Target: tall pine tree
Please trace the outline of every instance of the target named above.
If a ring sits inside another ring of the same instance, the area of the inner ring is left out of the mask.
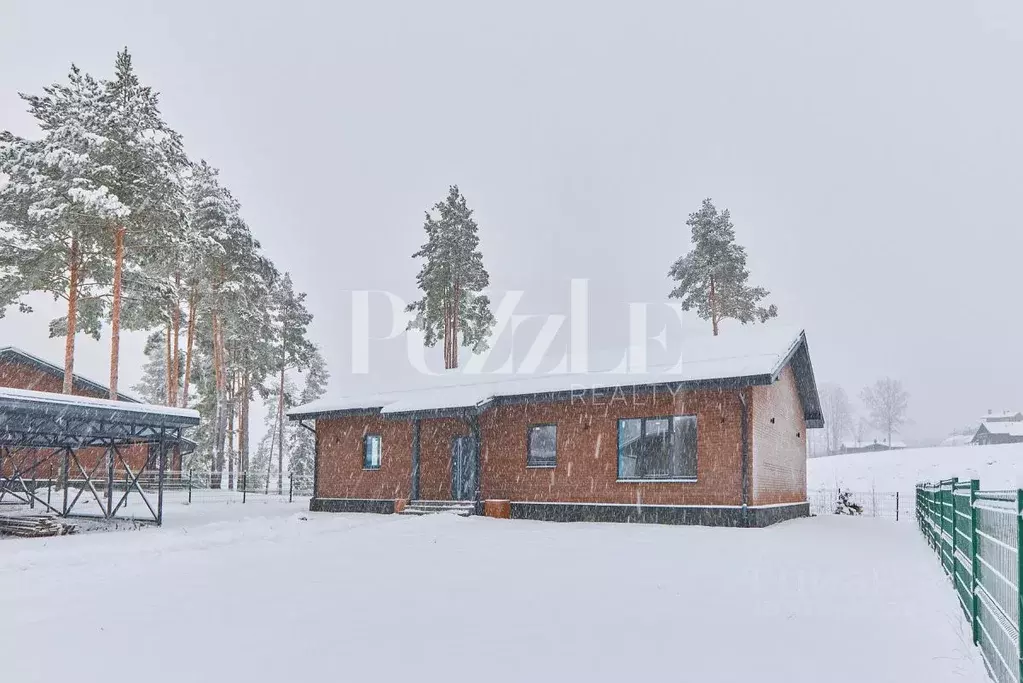
[[[727,209],[719,213],[709,198],[703,200],[700,210],[691,214],[686,223],[692,230],[693,250],[673,263],[668,276],[678,283],[668,296],[682,300],[681,307],[687,311],[695,308],[700,317],[711,322],[714,336],[718,335],[720,321],[733,318],[743,324],[763,322],[778,315],[776,305],[763,306],[759,303],[770,294],[765,288],[748,286],[749,272],[746,267],[746,253],[743,247],[735,243],[735,231]]]
[[[303,426],[293,422],[288,422],[289,432],[286,438],[289,452],[289,471],[296,477],[312,476],[315,458],[315,435]],[[298,405],[308,404],[322,397],[326,390],[329,375],[322,355],[317,348],[312,355],[305,377],[305,383],[297,401]]]
[[[306,293],[296,293],[289,273],[285,273],[272,291],[271,300],[278,320],[280,344],[278,373],[279,377],[277,415],[278,434],[277,439],[278,455],[277,482],[278,494],[283,492],[284,449],[285,445],[285,410],[293,406],[288,404],[288,394],[285,390],[286,374],[289,369],[302,369],[307,367],[316,351],[315,347],[306,337],[306,330],[313,316],[306,310],[304,303]]]
[[[188,165],[180,136],[165,123],[159,110],[157,92],[141,84],[135,72],[130,55],[126,49],[117,54],[114,78],[104,82],[104,94],[109,113],[105,135],[107,142],[104,160],[111,170],[111,188],[130,211],[127,215],[109,226],[112,242],[113,262],[111,323],[110,398],[117,397],[120,328],[122,323],[122,291],[141,300],[150,299],[146,295],[153,290],[152,275],[167,271],[179,272],[180,261],[174,257],[183,227],[184,201],[181,178]],[[173,379],[177,376],[177,333],[180,321],[180,297],[174,279],[168,275],[156,287],[162,295],[161,316],[124,316],[129,329],[148,329],[165,317],[175,341],[170,359]],[[176,403],[176,382],[168,387],[168,403]],[[125,256],[127,238],[136,252],[134,260]],[[146,306],[135,306],[136,313],[153,309]]]
[[[112,278],[107,226],[126,217],[131,211],[110,189],[114,170],[106,163],[111,143],[107,136],[111,107],[102,84],[73,65],[66,82],[45,87],[43,95],[21,95],[44,135],[38,140],[23,139],[8,132],[0,133],[0,173],[9,176],[9,182],[0,189],[0,223],[7,224],[0,236],[0,316],[8,305],[17,303],[24,312],[32,310],[22,302],[25,294],[42,290],[67,301],[67,314],[50,323],[50,335],[65,337],[65,368],[63,392],[72,392],[76,332],[86,332],[98,338],[106,307],[105,286]]]
[[[406,310],[415,314],[408,328],[423,330],[425,344],[430,347],[443,339],[445,369],[458,368],[458,351],[461,345],[470,346],[475,351],[484,350],[495,320],[491,311],[489,297],[481,292],[490,284],[479,247],[478,226],[457,186],[452,185],[445,200],[434,205],[433,214],[426,212],[424,227],[428,240],[412,257],[426,259],[416,281],[425,296],[409,305]]]

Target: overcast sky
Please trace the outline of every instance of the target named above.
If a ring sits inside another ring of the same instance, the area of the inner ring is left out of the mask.
[[[127,44],[143,79],[161,92],[165,118],[184,135],[189,154],[218,166],[267,252],[309,296],[314,336],[330,362],[333,394],[403,378],[402,356],[403,341],[373,345],[373,378],[350,376],[351,289],[379,289],[412,300],[418,264],[409,257],[423,241],[422,213],[456,182],[475,210],[494,293],[524,289],[523,313],[568,313],[569,278],[590,278],[593,345],[623,344],[628,301],[662,302],[671,288],[666,269],[690,247],[685,219],[708,196],[730,209],[755,282],[771,290],[782,323],[806,328],[818,380],[842,383],[852,395],[883,374],[901,378],[911,394],[909,438],[941,435],[990,409],[1023,408],[1023,360],[1020,208],[1023,150],[1023,8],[1017,0],[899,0],[645,3],[467,2],[52,2],[0,0],[0,129],[36,134],[17,91],[33,92],[64,76],[71,61],[100,77],[110,73],[115,52]],[[46,316],[11,313],[0,324],[0,344],[24,346],[60,363],[62,342],[46,339]],[[101,380],[107,375],[105,342],[82,341],[78,369]],[[122,367],[125,386],[138,379],[142,339],[128,340]]]

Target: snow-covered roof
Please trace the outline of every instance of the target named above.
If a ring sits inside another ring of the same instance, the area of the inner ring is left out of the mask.
[[[59,366],[40,357],[13,346],[0,347],[0,360],[22,362],[57,377],[63,377],[64,369]],[[109,387],[75,372],[73,376],[75,385],[103,394],[109,393]],[[141,403],[138,398],[130,394],[118,390],[119,400],[126,402]]]
[[[679,361],[669,366],[650,367],[644,372],[625,372],[623,368],[592,372],[524,375],[487,373],[473,374],[447,374],[437,377],[426,387],[321,400],[288,410],[291,419],[308,418],[353,411],[378,410],[383,415],[393,415],[463,409],[481,411],[494,401],[507,397],[558,394],[590,390],[666,384],[717,386],[741,386],[770,383],[791,362],[798,358],[797,372],[806,375],[798,381],[808,422],[822,423],[816,389],[803,330],[789,328],[765,326],[732,330],[725,336],[696,338],[685,342]]]
[[[994,434],[1016,436],[1023,436],[1023,422],[1016,422],[1006,421],[1004,422],[984,422],[979,426],[978,433],[983,430],[990,434]]]
[[[190,423],[198,424],[200,417],[198,411],[191,409],[121,401],[39,391],[4,387],[0,387],[0,413],[4,402],[15,402],[30,406],[79,408],[94,409],[104,412],[128,413],[156,417],[169,417]]]
[[[981,422],[985,423],[992,422],[1010,422],[1015,421],[1019,422],[1023,421],[1023,414],[1019,411],[1002,411],[1000,412],[990,412],[986,414],[981,418]]]

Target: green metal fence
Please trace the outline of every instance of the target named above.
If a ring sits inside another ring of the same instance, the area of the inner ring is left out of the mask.
[[[1023,679],[1023,652],[1020,640],[1020,590],[1022,565],[1019,561],[1019,549],[1023,544],[1023,489],[1007,491],[980,491],[978,480],[964,481],[953,479],[934,484],[921,484],[916,487],[916,516],[921,531],[937,554],[946,573],[952,581],[961,606],[972,627],[973,640],[980,648],[991,675],[1000,683],[1021,683]]]

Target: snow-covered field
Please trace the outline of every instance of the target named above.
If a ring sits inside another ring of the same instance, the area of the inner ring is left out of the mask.
[[[564,524],[472,518],[309,514],[295,504],[270,501],[255,505],[196,505],[169,515],[166,528],[0,543],[0,651],[5,679],[21,681],[218,681],[360,680],[595,681],[658,680],[713,682],[917,681],[970,683],[987,680],[950,585],[914,527],[880,520],[831,516],[799,520],[760,530],[634,525]]]
[[[918,482],[933,482],[954,477],[962,479],[979,479],[981,488],[987,490],[1023,488],[1023,443],[992,446],[968,446],[923,448],[840,455],[809,459],[808,464],[808,488],[812,490],[822,488],[830,489],[841,488],[859,492],[875,491],[913,493]]]

